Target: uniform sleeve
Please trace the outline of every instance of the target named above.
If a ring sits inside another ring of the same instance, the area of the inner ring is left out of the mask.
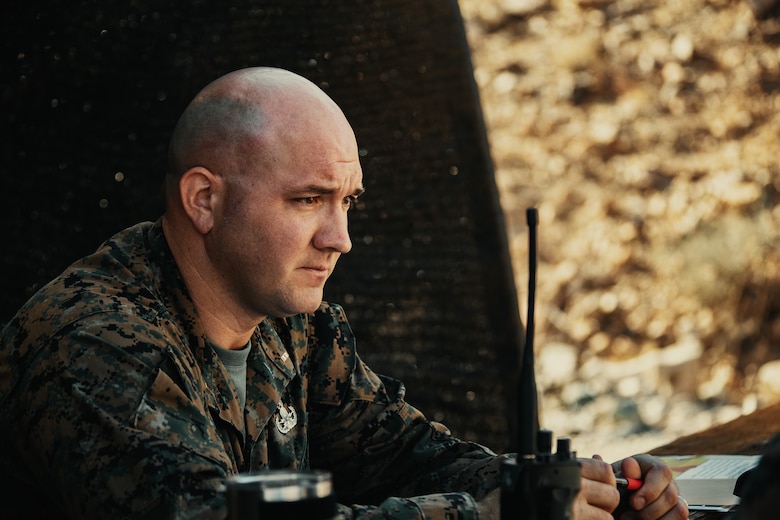
[[[71,518],[225,518],[224,480],[229,466],[221,442],[203,433],[211,430],[209,412],[186,392],[179,381],[166,370],[166,350],[157,347],[140,331],[130,342],[117,337],[117,328],[94,319],[89,324],[76,325],[67,332],[51,339],[38,350],[14,390],[18,397],[14,405],[3,410],[4,419],[11,420],[18,465],[34,475],[34,480],[41,497],[61,508],[57,512]],[[159,357],[159,365],[149,362]],[[160,355],[149,353],[157,348]]]
[[[420,496],[409,498],[401,498],[395,497],[384,500],[381,504],[374,506],[357,505],[347,506],[340,506],[339,516],[347,520],[409,520],[413,519],[450,520],[458,519],[465,520],[478,520],[476,501],[467,493],[440,493],[426,496]]]
[[[332,322],[320,315],[319,345],[311,351],[314,363],[323,372],[328,372],[327,384],[312,385],[310,428],[311,464],[313,468],[326,469],[333,473],[337,497],[342,504],[374,504],[351,506],[351,519],[391,518],[412,519],[477,519],[476,502],[499,486],[500,466],[504,459],[481,445],[456,439],[444,426],[427,420],[423,414],[404,400],[405,388],[399,381],[378,375],[361,362],[354,349],[354,339],[342,311],[331,306]],[[338,332],[327,334],[335,328]]]

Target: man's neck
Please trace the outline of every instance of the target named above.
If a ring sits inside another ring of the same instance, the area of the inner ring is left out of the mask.
[[[162,221],[164,234],[197,312],[204,331],[210,341],[225,349],[241,349],[249,342],[256,327],[265,316],[244,316],[238,308],[235,313],[230,310],[236,304],[223,294],[214,290],[214,282],[205,278],[210,277],[207,269],[203,267],[208,265],[201,244],[196,241],[188,241],[186,232],[177,232],[175,225],[169,217],[164,216]]]
[[[193,298],[203,328],[206,335],[214,344],[225,349],[236,350],[244,348],[250,340],[257,324],[248,329],[242,330],[237,330],[238,328],[226,324],[224,320],[212,313],[209,306],[199,305],[197,301]]]

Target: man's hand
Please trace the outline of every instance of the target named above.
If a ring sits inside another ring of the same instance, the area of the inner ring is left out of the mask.
[[[635,492],[625,492],[623,499],[615,517],[621,519],[658,520],[680,520],[688,518],[688,509],[687,504],[681,496],[674,481],[671,469],[658,458],[644,454],[626,458],[611,465],[618,476],[643,479],[643,486]]]
[[[606,520],[614,518],[621,520],[683,520],[688,518],[687,504],[679,495],[677,487],[672,478],[672,472],[661,460],[648,455],[637,455],[609,465],[597,455],[590,459],[580,459],[582,466],[582,488],[574,505],[574,518],[578,520],[602,519]],[[615,475],[643,480],[642,487],[635,491],[627,491],[619,492],[615,484]]]

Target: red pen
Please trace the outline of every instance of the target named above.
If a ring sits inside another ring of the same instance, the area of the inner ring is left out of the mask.
[[[616,484],[618,488],[624,488],[628,490],[636,490],[640,488],[643,483],[641,480],[632,478],[622,478],[618,477],[616,480]]]

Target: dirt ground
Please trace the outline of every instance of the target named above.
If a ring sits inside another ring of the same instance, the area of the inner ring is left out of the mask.
[[[713,424],[779,399],[780,391],[770,383],[772,362],[780,356],[780,205],[780,21],[756,19],[747,2],[738,0],[460,0],[489,134],[502,205],[505,211],[520,303],[525,308],[527,280],[527,232],[524,209],[535,205],[540,214],[536,338],[543,364],[546,350],[557,374],[541,374],[549,423],[559,407],[582,411],[595,395],[617,397],[605,414],[616,414],[627,395],[644,417],[627,430],[612,423],[620,438],[651,430],[653,442]],[[675,402],[700,412],[710,412],[707,420],[675,426],[668,421]],[[619,372],[608,388],[571,390],[572,382],[587,386],[610,370]],[[649,398],[663,400],[653,408],[667,419],[648,419]],[[571,433],[587,435],[587,424]]]

